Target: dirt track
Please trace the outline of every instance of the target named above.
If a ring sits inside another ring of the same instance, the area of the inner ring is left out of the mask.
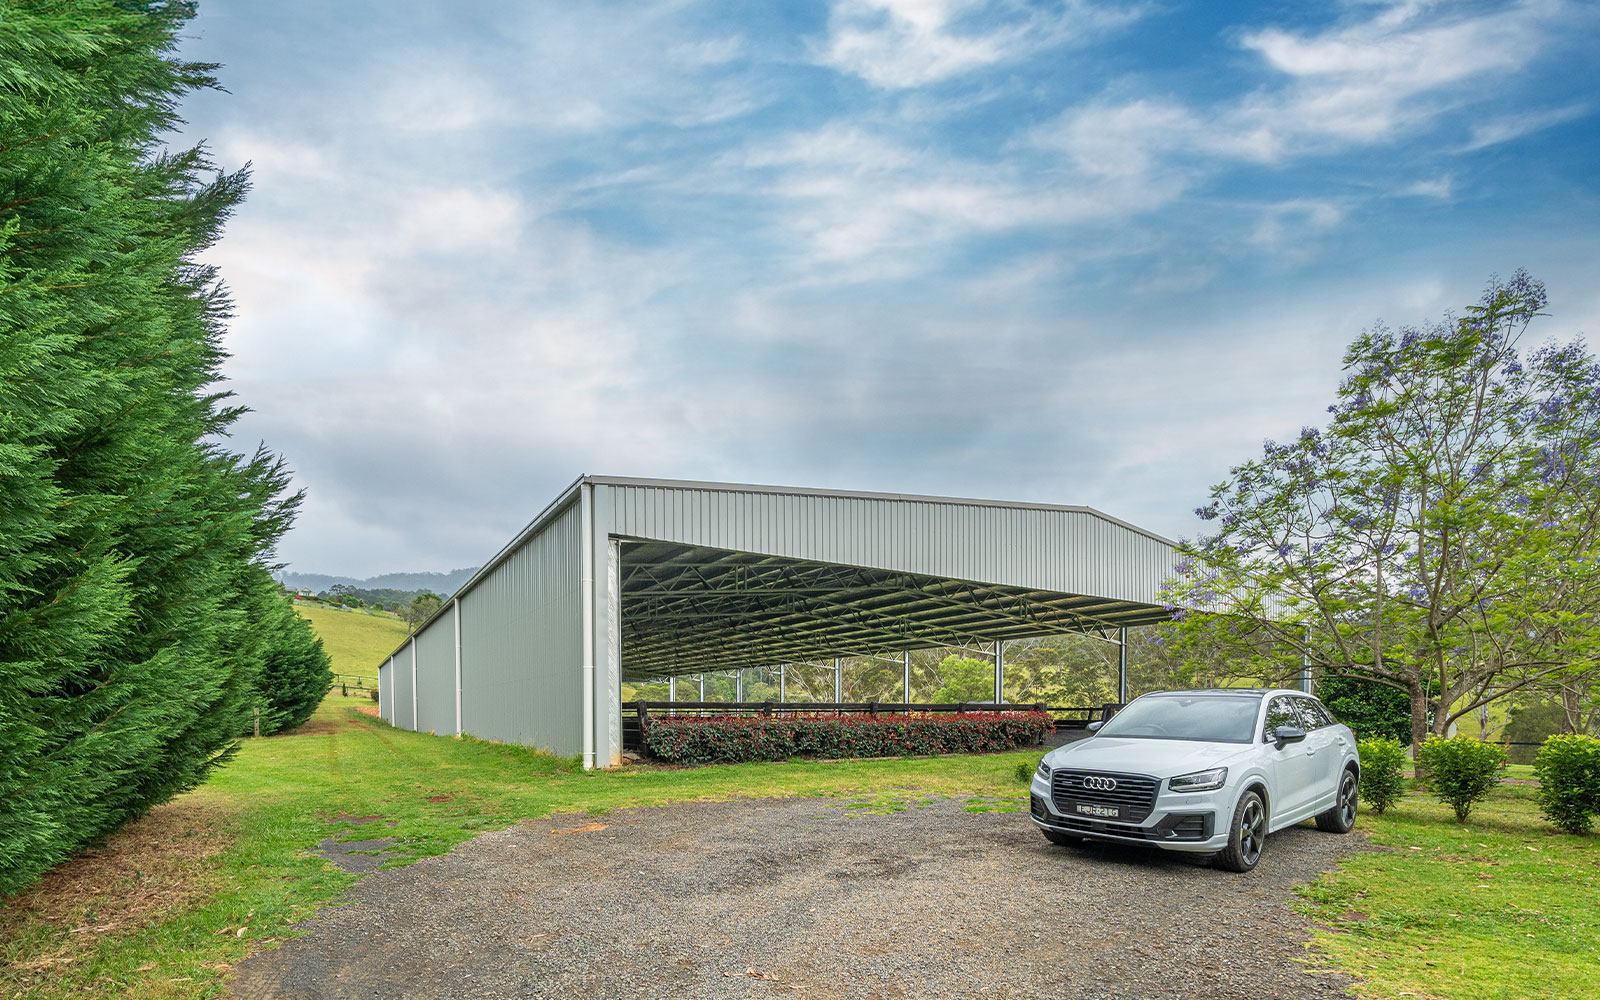
[[[1339,976],[1305,971],[1305,921],[1286,906],[1293,885],[1312,877],[1359,841],[1298,828],[1272,836],[1258,870],[1241,877],[1158,852],[1113,846],[1081,850],[1049,846],[1021,813],[975,814],[948,800],[885,815],[815,799],[698,804],[623,811],[593,821],[566,816],[480,836],[449,855],[368,876],[350,892],[351,905],[323,912],[306,936],[240,964],[232,989],[240,998],[529,997],[989,997],[1136,998],[1191,996],[1211,1000],[1343,997]]]

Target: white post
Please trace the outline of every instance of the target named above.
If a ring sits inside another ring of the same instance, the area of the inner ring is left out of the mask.
[[[738,668],[735,672],[735,702],[742,703],[744,700],[744,668]]]
[[[834,686],[835,704],[842,703],[842,668],[840,658],[835,657],[834,662],[835,682]]]
[[[1127,627],[1119,627],[1118,633],[1119,659],[1118,696],[1119,704],[1127,704]]]
[[[910,657],[909,650],[903,652],[902,658],[903,662],[903,688],[904,704],[908,705],[911,703],[910,694]]]
[[[621,568],[620,540],[608,537],[606,541],[607,583],[606,605],[607,625],[605,656],[606,671],[602,676],[606,699],[603,710],[606,721],[605,732],[605,757],[599,761],[600,766],[615,767],[622,764],[621,726]],[[597,746],[597,757],[601,748]]]
[[[582,724],[581,733],[582,767],[587,770],[595,768],[594,695],[594,573],[592,485],[584,482],[580,488],[580,595]]]
[[[1308,623],[1306,630],[1305,641],[1302,658],[1302,663],[1299,688],[1306,694],[1313,694],[1313,688],[1309,650],[1311,638],[1311,630]]]
[[[671,704],[676,701],[676,676],[669,676],[669,683],[668,700]],[[675,715],[675,709],[669,709],[669,715]]]
[[[418,709],[419,701],[417,683],[418,676],[416,643],[414,636],[410,642],[411,650],[411,672],[412,678],[413,724],[412,731],[418,731]]]
[[[786,666],[780,665],[779,675],[780,683],[780,703],[786,702]]]
[[[459,600],[453,601],[455,672],[455,732],[458,737],[463,733],[462,715],[462,668],[461,617]]]
[[[703,671],[698,677],[698,685],[699,701],[703,704],[705,701],[705,677]],[[705,716],[705,711],[703,706],[699,711],[698,715]]]
[[[995,640],[994,665],[995,705],[1004,704],[1004,640]]]

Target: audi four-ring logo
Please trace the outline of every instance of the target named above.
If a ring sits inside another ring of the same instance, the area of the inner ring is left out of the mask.
[[[1093,790],[1108,791],[1114,790],[1118,784],[1115,779],[1107,777],[1090,776],[1083,779],[1083,783],[1085,788]]]

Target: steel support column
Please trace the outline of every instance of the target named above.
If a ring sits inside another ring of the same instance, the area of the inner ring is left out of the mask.
[[[841,703],[843,691],[841,659],[836,657],[833,661],[835,678],[834,681],[834,700],[836,704]]]
[[[994,701],[996,705],[1004,704],[1004,640],[996,640],[995,644],[994,661]]]
[[[1127,663],[1127,627],[1118,627],[1118,698],[1119,704],[1126,704],[1128,692]]]
[[[454,606],[453,618],[454,622],[454,670],[455,692],[455,732],[458,737],[463,733],[462,717],[462,672],[461,649],[461,625],[460,604],[458,600],[453,602]]]
[[[902,654],[903,668],[903,695],[904,699],[903,703],[907,705],[911,704],[910,683],[910,652],[905,650]]]
[[[786,702],[786,666],[781,664],[779,668],[780,692],[780,703]]]

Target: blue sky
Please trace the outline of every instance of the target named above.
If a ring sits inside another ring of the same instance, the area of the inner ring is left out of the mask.
[[[222,64],[223,92],[188,100],[183,143],[205,140],[223,167],[253,163],[255,190],[212,255],[236,297],[227,376],[250,413],[236,429],[241,449],[261,438],[288,457],[309,500],[279,555],[296,570],[357,575],[480,563],[580,472],[642,475],[1084,503],[1169,535],[1194,533],[1191,511],[1234,462],[1324,416],[1345,344],[1374,322],[1421,322],[1473,301],[1489,275],[1526,267],[1550,286],[1552,314],[1534,334],[1561,339],[1600,329],[1600,88],[1593,69],[1600,15],[1585,3],[1040,3],[949,0],[840,0],[834,4],[202,2],[182,54]]]

